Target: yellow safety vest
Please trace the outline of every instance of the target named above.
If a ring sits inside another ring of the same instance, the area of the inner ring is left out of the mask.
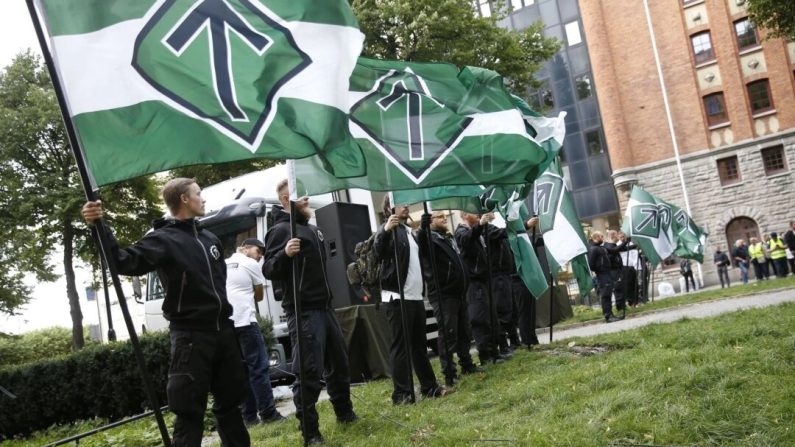
[[[754,244],[749,247],[749,254],[751,258],[756,260],[760,262],[765,262],[765,258],[764,251],[762,246],[762,242],[757,242],[759,243]]]
[[[769,239],[769,247],[771,254],[771,258],[775,260],[777,259],[786,258],[786,252],[784,244],[781,239],[773,240],[775,239]]]

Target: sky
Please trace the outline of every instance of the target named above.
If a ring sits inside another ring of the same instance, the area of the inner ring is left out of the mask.
[[[63,269],[60,259],[62,255],[59,250],[52,261],[56,273],[60,275],[60,279],[52,283],[42,283],[29,276],[26,281],[33,291],[31,301],[20,310],[20,315],[10,317],[0,313],[0,332],[16,334],[53,326],[71,327],[71,320],[66,292],[66,282],[62,275]],[[16,55],[28,48],[32,49],[37,55],[41,53],[25,0],[0,0],[3,7],[0,17],[0,69],[5,68]],[[98,314],[105,314],[104,302],[100,301],[98,310],[96,302],[86,300],[85,287],[90,282],[91,274],[89,269],[78,264],[76,271],[76,284],[81,300],[84,326],[98,323]],[[112,308],[116,332],[120,335],[124,331],[117,303]],[[140,313],[139,305],[129,300],[131,311],[135,314]],[[102,332],[108,332],[103,318]],[[110,295],[115,302],[114,294]],[[105,299],[100,292],[100,298]]]

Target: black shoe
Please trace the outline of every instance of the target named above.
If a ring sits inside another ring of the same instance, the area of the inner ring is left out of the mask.
[[[406,396],[394,397],[393,398],[393,405],[410,405],[414,403],[414,401],[410,395],[404,395]]]
[[[483,357],[479,360],[481,360],[481,366],[485,366],[493,363],[496,364],[500,364],[505,362],[504,358],[500,356],[498,356],[494,359],[493,359],[489,357]]]
[[[447,387],[451,387],[451,388],[456,386],[460,383],[457,377],[448,377],[446,378],[445,379],[445,386]]]
[[[499,360],[505,361],[509,360],[513,358],[513,354],[509,353],[501,353],[496,356],[496,357],[499,363]]]
[[[426,398],[435,398],[442,397],[448,394],[448,390],[442,386],[436,385],[429,390],[421,393]]]
[[[616,316],[610,315],[606,317],[606,323],[617,322],[615,321],[620,321],[620,319],[615,317]]]
[[[343,416],[338,416],[337,418],[337,422],[339,423],[346,424],[350,424],[355,422],[359,420],[360,419],[356,413],[352,411],[351,412]]]
[[[478,373],[483,373],[487,372],[483,368],[473,364],[469,367],[465,368],[462,368],[462,374],[464,375],[468,375]]]
[[[509,348],[505,347],[506,348],[501,348],[499,351],[498,357],[503,357],[507,360],[513,357],[513,350]]]
[[[277,411],[275,410],[268,416],[264,417],[260,416],[261,422],[262,424],[266,424],[270,423],[279,422],[286,420],[286,418]]]
[[[321,445],[325,444],[325,441],[321,434],[317,433],[318,434],[312,435],[306,440],[306,445]]]

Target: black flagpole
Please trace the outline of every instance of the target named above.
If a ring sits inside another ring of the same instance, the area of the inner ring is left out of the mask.
[[[549,342],[552,343],[553,337],[553,307],[555,303],[555,290],[556,286],[553,282],[553,276],[550,269],[549,276],[550,297],[549,318]]]
[[[432,230],[429,226],[427,230],[427,242],[429,253],[429,257],[432,268],[433,281],[436,287],[439,313],[439,319],[437,319],[437,324],[439,336],[441,341],[440,345],[440,349],[444,349],[444,354],[446,357],[447,349],[447,335],[444,324],[444,315],[442,298],[437,269],[435,261],[435,254],[433,249],[432,236]],[[423,205],[425,214],[429,214],[428,204],[424,200]]]
[[[121,285],[115,260],[112,256],[107,256],[110,245],[107,229],[103,220],[97,220],[94,225],[97,244],[107,265],[127,328],[134,354],[138,365],[145,391],[155,416],[164,446],[169,447],[170,439],[155,391],[146,368],[145,361]],[[97,194],[93,189],[86,165],[69,112],[51,54],[47,45],[42,26],[38,19],[33,0],[26,0],[27,5],[50,76],[61,111],[70,144],[80,175],[87,201],[97,201]]]
[[[412,402],[416,402],[416,397],[414,387],[412,350],[408,334],[408,325],[406,319],[405,297],[403,284],[401,283],[400,276],[398,249],[398,228],[403,224],[399,223],[398,226],[392,229],[392,234],[394,250],[395,270],[400,301],[401,319],[403,338],[407,353],[408,376],[411,393]]]
[[[488,290],[487,296],[489,309],[490,331],[491,344],[495,352],[492,355],[492,363],[496,363],[499,353],[499,349],[497,341],[496,322],[494,307],[492,284],[491,251],[491,244],[489,240],[489,224],[488,221],[484,227],[483,235],[486,247],[487,277],[487,284]]]
[[[298,361],[301,420],[300,424],[304,446],[308,445],[307,428],[305,421],[307,416],[306,409],[306,400],[304,383],[306,379],[304,372],[304,362],[303,329],[302,322],[301,305],[297,290],[298,284],[297,278],[298,264],[298,260],[301,255],[299,251],[298,255],[292,257],[292,267],[291,271],[292,289],[295,311],[296,339],[298,359],[293,359],[294,362]],[[296,202],[291,200],[290,203],[290,225],[291,239],[297,238],[296,219]]]
[[[111,312],[111,304],[109,295],[107,275],[106,266],[102,253],[100,253],[100,264],[102,272],[103,289],[105,297],[107,317],[108,321],[108,332],[107,336],[109,341],[116,341],[116,334],[113,325],[112,317]]]

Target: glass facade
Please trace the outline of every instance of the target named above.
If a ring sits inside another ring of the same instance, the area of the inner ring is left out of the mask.
[[[568,186],[572,189],[576,208],[581,219],[591,219],[597,217],[616,215],[620,210],[612,178],[612,172],[597,102],[598,93],[591,74],[589,57],[577,0],[539,0],[532,2],[525,0],[512,2],[513,12],[499,24],[503,27],[520,30],[540,20],[543,24],[545,36],[558,38],[562,44],[560,51],[535,75],[541,82],[541,87],[526,92],[526,98],[531,107],[547,115],[553,116],[562,111],[566,112],[566,138],[561,156]]]

